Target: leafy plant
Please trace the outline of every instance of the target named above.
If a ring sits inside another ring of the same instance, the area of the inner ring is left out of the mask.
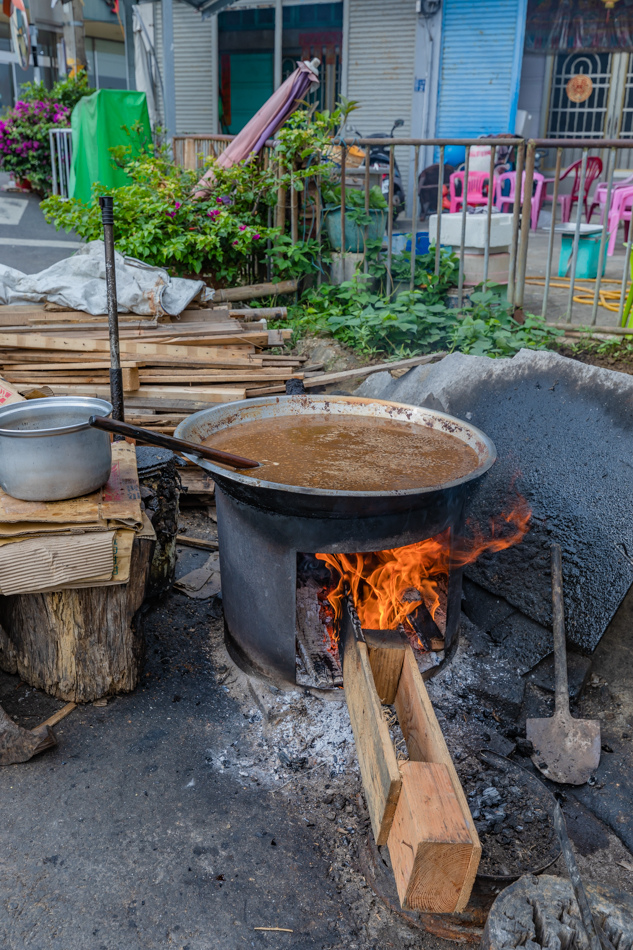
[[[414,289],[423,292],[423,298],[426,303],[442,303],[449,289],[456,285],[458,279],[459,261],[458,256],[441,248],[439,262],[439,273],[435,275],[435,247],[431,246],[427,253],[415,255]],[[374,246],[368,245],[368,271],[376,279],[383,294],[389,293],[400,284],[409,284],[411,276],[411,251],[406,251],[392,257],[390,275],[387,266],[387,254],[381,250],[381,241]]]
[[[341,198],[342,196],[341,185],[332,185],[327,183],[322,186],[322,195],[326,206],[341,207]],[[357,189],[347,188],[345,195],[345,204],[346,210],[355,209],[365,209],[365,192]],[[388,205],[379,186],[375,185],[370,188],[369,195],[369,209],[386,210]]]
[[[49,129],[69,126],[71,110],[79,99],[93,91],[87,86],[87,76],[82,72],[76,79],[66,79],[55,84],[50,91],[41,83],[26,83],[22,88],[22,97],[13,108],[7,111],[0,123],[0,164],[3,170],[13,173],[16,179],[29,183],[34,190],[44,194],[51,188],[51,170]]]
[[[304,295],[300,307],[291,312],[292,322],[302,331],[308,330],[330,333],[344,345],[370,356],[390,356],[396,359],[440,349],[457,350],[475,355],[510,356],[523,347],[547,348],[562,332],[547,326],[540,317],[528,316],[523,325],[515,322],[497,291],[489,290],[472,293],[473,308],[450,309],[441,301],[430,302],[426,290],[401,293],[393,300],[372,292],[366,279],[359,274],[356,279],[336,287],[325,285]]]

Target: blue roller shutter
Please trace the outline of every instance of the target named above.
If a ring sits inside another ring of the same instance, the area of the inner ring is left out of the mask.
[[[525,30],[527,0],[443,0],[442,49],[437,125],[437,136],[442,137],[461,137],[514,132]]]

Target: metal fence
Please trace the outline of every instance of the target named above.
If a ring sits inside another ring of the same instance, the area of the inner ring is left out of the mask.
[[[71,129],[49,129],[49,140],[51,156],[52,193],[66,198],[69,197],[69,185],[72,154],[72,134]]]
[[[481,139],[355,139],[353,145],[366,153],[361,168],[354,168],[355,186],[364,190],[365,210],[370,208],[371,165],[370,152],[374,146],[389,150],[387,208],[386,263],[389,273],[392,267],[395,229],[402,230],[393,219],[395,173],[395,148],[408,147],[414,150],[414,168],[419,169],[420,149],[430,147],[435,150],[437,170],[437,236],[442,234],[445,157],[449,145],[465,149],[460,217],[460,242],[452,247],[458,255],[457,302],[461,308],[468,294],[464,269],[469,209],[468,192],[471,185],[471,149],[490,146],[487,198],[481,210],[485,216],[482,283],[488,285],[491,259],[491,229],[498,199],[496,167],[501,150],[513,149],[515,171],[516,199],[511,204],[511,238],[509,246],[507,282],[507,302],[519,317],[526,307],[526,290],[529,295],[529,309],[542,314],[550,322],[571,323],[577,301],[591,305],[578,321],[583,325],[597,326],[598,310],[616,313],[620,325],[626,310],[633,235],[633,227],[629,227],[620,271],[616,277],[602,277],[610,238],[621,222],[629,224],[633,203],[633,176],[630,182],[631,200],[616,220],[609,215],[615,191],[622,188],[621,176],[628,170],[633,175],[633,141],[625,139],[547,139],[526,141],[515,137]],[[584,190],[588,180],[587,172],[590,156],[600,156],[604,173],[592,185],[590,202],[600,185],[603,201],[598,211],[604,210],[603,220],[595,226],[599,243],[596,278],[578,276],[579,256],[583,234]],[[571,224],[566,230],[572,242],[569,276],[559,277],[554,271],[554,258],[559,227],[559,204],[575,178],[580,199],[572,204]],[[182,136],[174,139],[174,159],[187,167],[201,167],[201,155],[220,154],[233,136]],[[546,228],[531,228],[534,193],[544,177],[535,167],[544,154],[555,157],[551,177],[546,179],[547,204],[551,203],[551,218]],[[349,174],[346,143],[335,141],[340,147],[341,221],[341,256],[345,258],[345,211]],[[416,237],[421,220],[416,189],[412,218],[405,229],[411,233],[410,289],[416,285]],[[311,198],[316,207],[311,214],[311,236],[321,242],[323,211],[319,194]],[[569,156],[571,148],[580,156],[578,174],[561,179],[564,153]],[[290,195],[293,238],[298,238],[298,205],[307,195]],[[439,274],[441,255],[440,239],[435,244],[435,274]],[[561,319],[557,321],[551,314],[553,293]],[[607,293],[611,301],[605,305],[604,284],[617,285]],[[273,143],[268,143],[266,162],[274,159]],[[284,220],[286,198],[275,222]],[[543,274],[531,275],[528,269],[536,264]],[[534,252],[531,259],[527,255],[532,241]],[[618,256],[610,269],[621,263]],[[516,184],[523,180],[523,189]]]

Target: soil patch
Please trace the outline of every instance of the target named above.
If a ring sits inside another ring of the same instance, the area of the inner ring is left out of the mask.
[[[599,353],[590,348],[578,349],[564,343],[551,348],[563,356],[590,365],[617,371],[633,376],[633,349],[622,343],[618,348],[614,347],[609,353]]]

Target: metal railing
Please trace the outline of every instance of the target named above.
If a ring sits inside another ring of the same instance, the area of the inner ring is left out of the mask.
[[[588,291],[587,280],[592,280],[591,312],[581,325],[597,326],[598,311],[602,304],[602,281],[619,284],[619,291],[611,291],[612,300],[617,295],[618,324],[622,323],[627,297],[633,236],[633,226],[629,227],[621,280],[602,277],[609,238],[609,213],[615,185],[616,161],[626,159],[626,168],[633,173],[633,141],[625,139],[557,139],[524,140],[513,137],[459,139],[433,138],[355,139],[353,144],[366,152],[362,166],[353,170],[363,189],[365,212],[370,210],[371,147],[389,148],[390,164],[383,171],[389,178],[387,201],[386,268],[391,273],[393,259],[395,160],[394,148],[412,148],[417,180],[421,149],[431,147],[435,150],[437,169],[437,239],[435,243],[435,275],[440,273],[442,221],[443,216],[445,153],[449,146],[463,147],[465,151],[463,186],[460,215],[460,242],[452,247],[458,255],[457,303],[460,308],[466,300],[465,265],[469,211],[468,198],[472,147],[490,146],[488,196],[484,206],[486,239],[483,250],[482,285],[488,285],[491,262],[491,229],[495,213],[495,170],[499,149],[514,148],[516,199],[512,203],[511,237],[508,253],[507,298],[509,305],[520,318],[526,306],[526,287],[532,291],[543,283],[542,299],[537,301],[534,292],[528,306],[552,321],[550,307],[553,289],[560,290],[560,278],[553,272],[559,200],[567,183],[560,182],[564,149],[577,148],[581,156],[579,198],[572,212],[573,223],[570,278],[564,277],[566,300],[562,323],[571,324],[579,293],[578,280],[586,303]],[[597,275],[595,279],[577,276],[582,233],[583,201],[589,153],[601,155],[606,171],[599,180],[607,188],[604,221],[595,228],[600,231]],[[543,276],[533,277],[528,272],[529,266],[542,266],[534,258],[540,247],[535,247],[532,261],[528,255],[531,240],[537,245],[544,232],[531,229],[532,204],[537,155],[546,151],[556,153],[554,172],[546,185],[552,189],[546,199],[551,208]],[[209,142],[207,155],[220,153],[234,136],[179,136],[174,139],[174,159],[189,168],[199,143]],[[346,256],[345,214],[348,183],[347,143],[334,139],[334,145],[340,145],[341,225],[341,257]],[[410,290],[416,286],[416,235],[420,221],[416,179],[411,223]],[[315,206],[311,214],[311,236],[322,242],[322,204],[318,187],[312,199]],[[304,201],[304,220],[306,216],[306,192],[290,195],[291,227],[293,239],[298,239],[299,200]],[[278,207],[275,223],[283,225],[287,203],[284,195],[283,207]],[[271,141],[264,161],[274,160],[274,145]]]
[[[51,156],[52,193],[66,198],[69,197],[69,185],[72,155],[72,133],[70,128],[49,129],[49,140]]]

